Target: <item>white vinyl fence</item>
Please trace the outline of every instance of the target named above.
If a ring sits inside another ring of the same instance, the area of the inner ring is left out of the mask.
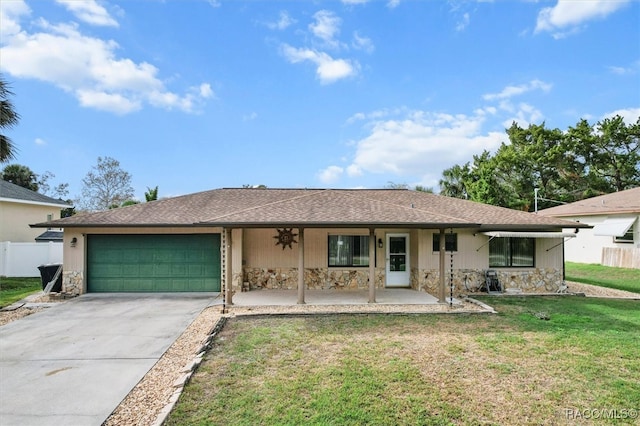
[[[63,259],[63,242],[33,243],[18,243],[5,241],[0,243],[0,276],[13,277],[39,277],[40,273],[38,266],[45,264],[58,263],[62,263]]]

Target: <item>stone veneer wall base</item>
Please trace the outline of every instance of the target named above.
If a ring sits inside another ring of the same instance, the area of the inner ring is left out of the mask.
[[[63,271],[62,288],[62,292],[74,295],[79,295],[83,293],[83,285],[84,277],[82,272],[74,271]]]

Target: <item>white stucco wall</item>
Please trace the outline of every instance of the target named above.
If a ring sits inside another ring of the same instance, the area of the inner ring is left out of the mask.
[[[614,238],[610,236],[595,236],[593,229],[580,229],[576,238],[572,238],[565,243],[565,260],[570,262],[585,263],[601,263],[602,257],[602,249],[605,247],[628,248],[640,248],[640,222],[637,217],[634,227],[634,243],[618,243],[614,242]],[[594,226],[602,223],[609,217],[616,217],[613,215],[594,215],[592,216],[568,217],[562,219],[582,222]],[[573,229],[566,229],[565,232],[573,232]]]

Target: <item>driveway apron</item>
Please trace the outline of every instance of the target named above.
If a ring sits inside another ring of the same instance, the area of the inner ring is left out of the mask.
[[[212,304],[217,293],[174,293],[170,294],[86,294],[0,327],[0,425],[101,425],[111,413],[204,308]]]

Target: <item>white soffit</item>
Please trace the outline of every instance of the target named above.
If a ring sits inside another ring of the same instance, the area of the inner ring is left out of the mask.
[[[619,237],[624,236],[631,227],[636,220],[636,217],[612,217],[608,218],[603,222],[594,226],[593,230],[593,234],[597,236],[612,236]]]
[[[503,238],[507,237],[514,238],[569,238],[576,237],[576,233],[550,232],[522,232],[500,231],[491,231],[489,232],[483,232],[482,234],[492,237]]]

